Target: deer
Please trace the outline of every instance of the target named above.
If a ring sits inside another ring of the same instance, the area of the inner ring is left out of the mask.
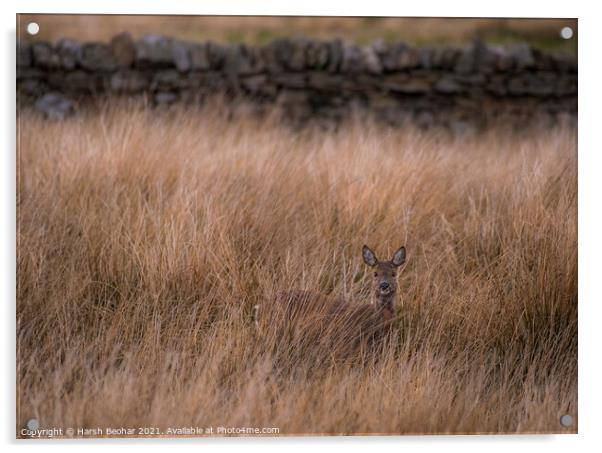
[[[285,326],[285,333],[278,338],[297,338],[296,343],[318,343],[329,340],[331,350],[333,342],[343,349],[356,351],[359,344],[378,345],[391,332],[395,317],[395,304],[397,296],[397,270],[406,260],[406,251],[404,245],[394,252],[390,260],[381,261],[369,247],[364,245],[362,249],[363,262],[372,269],[372,301],[364,303],[353,302],[342,297],[325,294],[317,291],[305,290],[282,290],[277,292],[273,300],[272,315],[266,329]],[[259,307],[255,306],[256,317]]]

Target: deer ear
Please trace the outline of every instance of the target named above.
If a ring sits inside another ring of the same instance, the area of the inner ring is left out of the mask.
[[[399,266],[405,262],[406,253],[405,248],[403,245],[402,247],[395,252],[391,260],[394,266]]]
[[[374,253],[370,248],[365,245],[364,245],[362,249],[362,253],[364,262],[369,266],[375,266],[378,260],[377,259]]]

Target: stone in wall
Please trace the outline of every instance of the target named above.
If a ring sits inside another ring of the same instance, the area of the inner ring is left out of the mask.
[[[226,59],[227,51],[228,47],[211,41],[207,42],[207,49],[209,60],[210,65],[210,69],[217,70],[222,70]]]
[[[323,70],[327,65],[329,61],[329,43],[321,41],[310,41],[307,45],[305,50],[306,64],[306,69],[319,70]]]
[[[112,92],[119,93],[137,93],[147,89],[150,85],[150,83],[146,76],[141,72],[136,70],[121,70],[111,75],[110,82],[110,88]]]
[[[57,49],[49,43],[39,42],[41,43],[34,43],[32,47],[33,65],[43,69],[58,69],[62,67],[60,56]]]
[[[80,62],[81,66],[85,69],[92,72],[110,72],[114,70],[118,67],[117,62],[113,54],[109,45],[101,43],[90,43],[82,45]]]
[[[373,47],[369,46],[362,47],[348,43],[344,43],[342,50],[342,57],[340,69],[340,72],[350,74],[358,74],[365,73],[380,74],[382,71],[382,66],[380,60]]]
[[[62,67],[67,70],[72,70],[76,68],[81,60],[82,56],[82,48],[81,44],[73,40],[69,39],[60,39],[57,44],[57,49],[61,63]]]
[[[457,94],[465,92],[466,90],[465,86],[455,77],[452,75],[446,75],[437,80],[433,86],[433,88],[437,93],[448,94]]]
[[[112,38],[110,42],[110,48],[117,66],[123,68],[128,68],[132,66],[135,60],[136,53],[134,42],[130,34],[126,32],[117,35]]]
[[[103,76],[98,74],[92,74],[80,69],[72,71],[67,71],[63,73],[59,73],[55,74],[55,77],[49,77],[48,81],[51,88],[58,91],[63,91],[64,87],[69,87],[69,91],[74,94],[81,95],[92,95],[105,92],[105,85]]]
[[[401,41],[400,43],[388,43],[390,44],[381,43],[375,48],[375,52],[379,55],[380,61],[383,68],[386,72],[393,72],[407,70],[419,67],[421,63],[421,58],[420,51],[417,49],[411,48]]]
[[[208,47],[206,43],[193,43],[188,49],[190,61],[192,71],[193,70],[205,71],[210,69],[209,54]]]
[[[143,37],[135,43],[135,63],[137,67],[144,68],[168,68],[173,66],[172,49],[172,44],[170,39],[159,35],[150,34]]]
[[[35,105],[36,109],[44,114],[48,118],[54,120],[62,120],[73,111],[73,104],[70,100],[59,93],[47,93],[36,101]]]
[[[412,75],[405,73],[394,74],[386,75],[383,79],[383,87],[387,90],[393,93],[397,93],[415,95],[423,95],[431,92],[433,88],[434,76],[428,74],[416,75]]]

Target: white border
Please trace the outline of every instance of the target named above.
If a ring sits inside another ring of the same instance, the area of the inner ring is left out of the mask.
[[[185,0],[142,2],[136,3],[111,0],[100,2],[72,2],[65,0],[46,2],[39,0],[20,0],[17,12],[26,13],[98,13],[133,14],[202,14],[247,15],[320,15],[347,16],[407,16],[482,17],[556,17],[560,18],[577,17],[577,2],[546,1],[544,2],[511,0],[495,5],[486,5],[476,1],[468,1],[460,0],[452,2],[425,0],[418,2],[392,2],[384,0],[372,0],[368,2],[350,1],[332,1],[308,0],[293,2],[284,2],[280,0],[264,0],[260,1],[240,0],[206,1],[193,4]]]
[[[100,2],[23,0],[11,5],[1,1],[4,44],[1,77],[2,104],[0,125],[5,142],[1,165],[2,176],[0,185],[3,219],[0,251],[2,270],[0,277],[5,296],[3,325],[4,372],[0,374],[4,399],[1,410],[3,441],[11,448],[41,448],[56,452],[68,448],[95,448],[97,444],[125,450],[137,445],[152,450],[163,449],[170,441],[135,441],[117,440],[102,442],[15,442],[14,437],[15,341],[14,336],[15,252],[15,13],[18,13],[198,14],[274,15],[421,16],[476,17],[579,17],[579,294],[579,434],[556,436],[457,436],[370,438],[213,439],[181,440],[176,445],[189,449],[234,448],[263,452],[267,449],[301,450],[339,446],[347,450],[364,452],[368,448],[400,451],[399,449],[430,451],[441,450],[466,452],[486,449],[490,452],[543,447],[549,451],[591,450],[600,445],[597,434],[600,408],[600,363],[599,359],[601,304],[596,285],[600,272],[600,211],[602,142],[599,134],[600,82],[600,16],[590,2],[504,0],[498,3],[457,0],[446,2],[423,1],[394,3],[382,0],[371,0],[367,2],[305,0],[293,3],[280,0],[254,1],[246,0],[218,0],[193,3],[185,0],[129,3],[118,0],[104,0]]]

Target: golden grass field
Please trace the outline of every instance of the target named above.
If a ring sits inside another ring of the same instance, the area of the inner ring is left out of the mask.
[[[317,434],[520,433],[577,432],[577,165],[576,130],[567,127],[511,133],[501,128],[474,135],[453,137],[442,132],[384,128],[367,118],[351,118],[338,129],[293,131],[274,118],[255,119],[227,115],[218,108],[154,111],[137,104],[116,104],[58,122],[47,121],[26,109],[18,113],[17,277],[17,427],[34,417],[47,427],[277,427],[281,435]],[[323,343],[303,342],[290,346],[277,323],[255,328],[253,306],[269,311],[273,294],[280,289],[299,288],[341,295],[360,303],[370,300],[370,269],[362,262],[361,247],[365,242],[384,258],[405,243],[408,258],[398,277],[400,294],[394,336],[381,352],[358,361],[341,359]],[[576,422],[568,429],[558,423],[562,414],[571,414]]]

